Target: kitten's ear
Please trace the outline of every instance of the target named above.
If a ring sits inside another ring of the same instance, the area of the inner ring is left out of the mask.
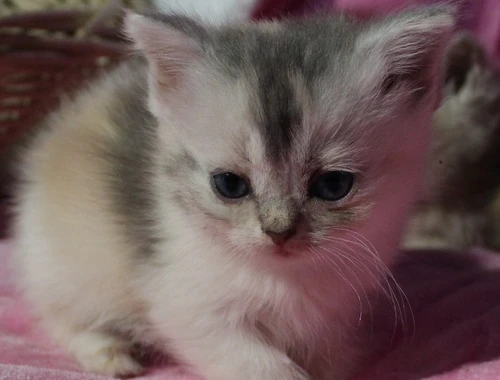
[[[453,93],[458,92],[465,83],[468,74],[472,69],[473,67],[478,66],[483,69],[488,68],[487,55],[485,50],[473,36],[466,32],[461,32],[454,37],[447,49],[445,59],[446,83]]]
[[[435,77],[440,71],[442,64],[443,53],[453,31],[455,20],[455,10],[451,7],[436,7],[401,14],[384,20],[364,30],[358,38],[356,45],[357,57],[363,60],[365,67],[365,79],[378,87],[383,95],[403,85],[404,89],[421,96],[426,94],[436,83]]]
[[[150,66],[152,75],[157,85],[167,85],[171,88],[175,87],[180,81],[185,70],[193,63],[201,58],[201,39],[205,30],[193,20],[182,16],[174,16],[156,15],[144,16],[128,11],[124,20],[125,32],[134,43],[136,48],[146,57]]]

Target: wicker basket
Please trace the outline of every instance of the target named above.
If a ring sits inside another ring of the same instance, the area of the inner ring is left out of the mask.
[[[52,10],[14,14],[0,19],[0,154],[37,123],[46,113],[57,105],[62,94],[75,90],[81,83],[103,70],[109,69],[127,54],[128,45],[119,32],[123,5],[121,0],[109,0],[103,8],[91,10],[80,9],[68,10]]]
[[[1,12],[10,16],[0,17],[0,238],[6,237],[10,216],[7,209],[11,193],[12,179],[9,175],[9,154],[3,154],[38,123],[47,113],[58,105],[62,94],[67,94],[78,89],[81,84],[97,74],[112,67],[128,54],[129,46],[119,31],[124,7],[130,7],[141,12],[149,7],[149,2],[145,0],[96,0],[94,4],[99,3],[104,5],[96,7],[84,7],[85,2],[76,2],[82,6],[75,8],[71,7],[41,10],[34,12],[22,12],[22,8],[11,12]],[[31,7],[38,6],[44,2],[28,3]]]

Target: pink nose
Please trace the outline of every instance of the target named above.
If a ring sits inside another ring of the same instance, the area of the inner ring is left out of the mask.
[[[281,245],[285,244],[286,241],[296,234],[296,230],[294,229],[288,229],[290,230],[282,231],[283,232],[265,231],[265,232],[272,240],[276,245]]]

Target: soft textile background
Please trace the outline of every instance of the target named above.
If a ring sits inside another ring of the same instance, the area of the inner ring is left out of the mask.
[[[414,252],[406,255],[396,269],[395,274],[412,306],[412,314],[407,304],[405,323],[400,320],[395,324],[394,309],[383,298],[373,302],[373,318],[366,312],[358,329],[371,353],[366,365],[353,380],[413,380],[422,379],[445,380],[491,380],[500,378],[500,256],[486,252],[451,253],[443,252]],[[6,269],[10,251],[9,244],[0,244],[0,380],[104,380],[108,378],[81,373],[77,364],[56,347],[34,326],[26,308],[15,293],[12,278]],[[137,379],[144,380],[201,380],[187,374],[182,368],[172,366],[153,366],[147,374]]]

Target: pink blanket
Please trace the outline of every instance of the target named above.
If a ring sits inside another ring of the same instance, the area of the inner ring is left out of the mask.
[[[407,305],[406,323],[396,322],[393,309],[383,298],[373,304],[373,319],[367,312],[358,328],[370,352],[368,363],[353,380],[414,380],[421,379],[444,380],[491,380],[500,378],[500,255],[484,252],[470,252],[466,254],[439,252],[413,252],[406,255],[395,269],[395,275],[407,296],[413,310],[413,319]],[[62,351],[53,345],[33,323],[27,310],[13,290],[13,280],[6,269],[10,245],[0,243],[0,380],[107,380],[102,377],[82,373],[77,364]],[[151,365],[149,372],[137,380],[200,380],[178,367],[170,366]]]

